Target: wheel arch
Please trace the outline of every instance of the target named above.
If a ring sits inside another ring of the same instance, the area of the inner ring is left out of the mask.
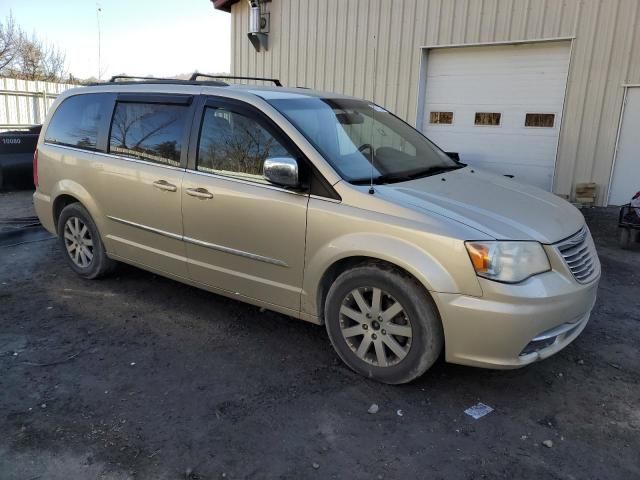
[[[309,293],[303,300],[302,306],[303,310],[317,317],[323,324],[324,306],[327,292],[335,279],[343,272],[360,264],[375,262],[395,268],[411,277],[427,291],[433,291],[455,293],[459,291],[459,287],[449,272],[434,258],[425,251],[412,244],[396,238],[383,236],[377,237],[356,238],[360,234],[354,234],[334,241],[328,246],[322,249],[308,261],[304,283],[304,290]],[[367,250],[362,249],[344,248],[344,251],[340,246],[367,245]],[[330,254],[337,251],[341,253],[334,255]]]
[[[93,198],[85,188],[77,182],[70,180],[62,180],[56,184],[52,192],[52,216],[56,230],[59,217],[63,209],[70,204],[75,203],[79,203],[89,212],[99,231],[102,231],[102,219],[100,215],[100,210],[97,204]]]
[[[54,224],[57,228],[58,221],[61,213],[64,208],[69,205],[75,203],[81,203],[78,199],[73,196],[69,194],[60,194],[54,199],[53,204],[53,218]]]

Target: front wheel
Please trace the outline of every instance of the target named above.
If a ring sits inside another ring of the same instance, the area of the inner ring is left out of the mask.
[[[86,279],[94,279],[104,276],[112,271],[116,267],[116,262],[108,257],[96,226],[88,211],[80,203],[72,203],[63,209],[58,220],[57,228],[59,241],[64,251],[68,263],[77,274]]]
[[[391,384],[406,383],[422,375],[439,357],[444,343],[442,325],[434,304],[427,291],[412,278],[397,269],[380,264],[367,264],[344,272],[335,281],[328,293],[325,306],[325,323],[330,340],[341,359],[356,372],[381,382]]]

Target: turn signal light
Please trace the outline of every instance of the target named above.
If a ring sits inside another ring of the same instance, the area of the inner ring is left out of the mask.
[[[467,243],[466,247],[473,265],[477,273],[485,273],[489,271],[491,264],[490,247],[487,245],[476,243]]]

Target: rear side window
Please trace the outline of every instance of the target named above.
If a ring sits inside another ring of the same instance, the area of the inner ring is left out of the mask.
[[[117,103],[112,122],[109,141],[109,151],[114,154],[168,166],[180,167],[180,159],[185,125],[189,107],[182,105],[170,105],[154,103],[130,103]]]
[[[57,108],[50,122],[45,135],[45,142],[91,150],[96,150],[98,134],[99,129],[106,116],[110,115],[111,94],[84,94],[70,97],[63,101],[61,105]]]
[[[201,171],[234,177],[261,183],[270,183],[262,177],[262,171],[264,160],[275,157],[292,157],[285,147],[255,119],[223,108],[206,108],[203,120],[198,149],[197,163],[196,168]]]

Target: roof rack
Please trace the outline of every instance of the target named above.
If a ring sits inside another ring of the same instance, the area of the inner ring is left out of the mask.
[[[115,75],[110,78],[107,83],[130,84],[138,84],[142,83],[151,84],[169,84],[192,85],[226,86],[228,86],[228,83],[221,81],[203,81],[187,80],[166,78],[143,76]],[[105,85],[105,82],[98,82],[91,85]]]
[[[156,77],[142,76],[117,75],[116,75],[114,75],[107,81],[110,83],[114,83],[120,80],[128,80],[126,81],[135,80],[150,80],[154,81],[163,80],[173,80],[175,79],[160,78]]]
[[[189,81],[197,81],[198,77],[203,77],[212,79],[233,80],[245,80],[262,81],[271,82],[277,87],[282,87],[282,84],[279,79],[259,77],[236,76],[220,75],[214,75],[195,73],[191,75]]]
[[[277,87],[282,87],[280,80],[272,78],[238,76],[218,75],[213,75],[197,73],[193,73],[188,80],[180,79],[143,76],[117,75],[113,76],[106,82],[97,82],[90,85],[104,85],[107,83],[130,84],[138,84],[142,83],[149,84],[169,84],[192,85],[223,86],[229,86],[229,84],[221,80],[246,80],[272,82]],[[197,80],[201,77],[206,78],[211,80]]]

